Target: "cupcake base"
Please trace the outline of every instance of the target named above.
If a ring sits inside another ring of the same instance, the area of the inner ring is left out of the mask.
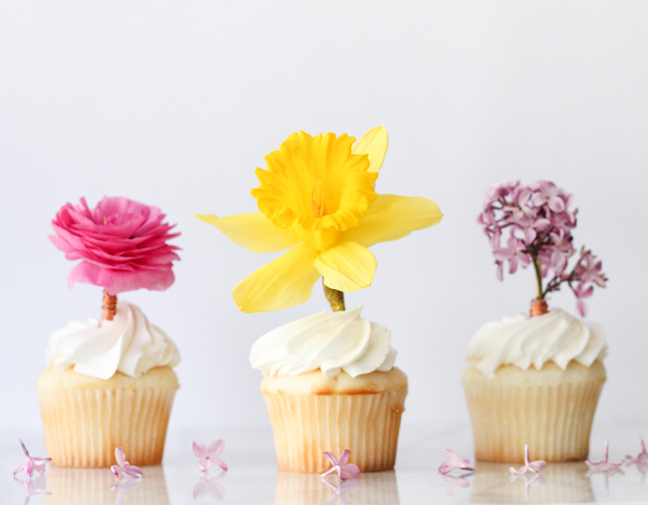
[[[296,376],[266,377],[262,383],[261,389],[265,399],[273,429],[279,470],[291,472],[322,473],[330,468],[330,463],[322,454],[327,451],[338,456],[345,448],[351,451],[349,462],[358,465],[362,473],[393,469],[395,463],[399,429],[407,390],[407,376],[396,367],[388,372],[374,372],[353,378],[343,372],[334,377],[325,377],[319,370]]]
[[[466,370],[462,378],[472,425],[476,459],[493,462],[522,463],[524,458],[524,445],[528,444],[531,458],[554,462],[577,461],[587,459],[592,422],[598,401],[606,376],[604,364],[597,359],[589,368],[573,361],[563,370],[550,361],[539,370],[532,368],[524,371],[513,365],[502,366],[496,370],[494,378],[490,379],[481,372],[472,367]]]
[[[170,367],[156,367],[136,379],[118,372],[108,380],[98,379],[75,372],[71,369],[57,373],[48,367],[39,378],[37,386],[48,456],[52,458],[52,465],[66,467],[108,467],[115,463],[115,449],[122,446],[129,462],[137,467],[159,464],[162,459],[169,417],[175,393],[179,385],[175,372]]]

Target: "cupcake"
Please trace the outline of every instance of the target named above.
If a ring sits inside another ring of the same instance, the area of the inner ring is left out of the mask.
[[[594,286],[604,287],[607,279],[601,271],[602,265],[589,250],[582,248],[573,266],[569,268],[570,259],[577,254],[572,244],[572,231],[576,224],[576,210],[570,210],[571,197],[548,181],[541,181],[531,186],[507,182],[490,190],[485,201],[484,210],[479,219],[493,247],[498,276],[502,280],[504,262],[509,263],[509,273],[515,273],[518,267],[534,266],[538,291],[528,314],[485,324],[469,343],[467,359],[470,365],[462,377],[472,425],[477,460],[496,462],[521,462],[523,458],[525,443],[535,458],[551,462],[584,460],[588,457],[590,433],[597,404],[606,376],[603,360],[607,347],[602,329],[596,324],[583,321],[559,309],[548,309],[547,295],[567,286],[575,293],[580,317],[586,316],[585,300],[592,295]],[[510,228],[505,248],[500,242],[504,228]]]
[[[330,133],[313,137],[303,132],[293,134],[275,151],[266,156],[267,170],[257,169],[260,186],[252,191],[260,212],[220,218],[215,215],[200,215],[196,217],[214,226],[236,243],[254,252],[290,251],[245,278],[233,289],[233,297],[241,312],[277,311],[309,300],[314,283],[323,276],[324,292],[333,310],[289,323],[263,336],[254,344],[250,358],[253,367],[264,373],[261,389],[266,402],[273,429],[279,469],[292,472],[323,472],[330,467],[322,452],[339,454],[346,449],[351,451],[350,461],[366,472],[392,469],[395,462],[399,428],[407,390],[407,376],[393,366],[397,353],[391,346],[391,332],[384,327],[361,317],[361,307],[346,311],[344,293],[371,285],[377,264],[368,247],[379,242],[394,240],[438,223],[442,216],[436,204],[427,199],[375,194],[374,185],[387,150],[388,138],[384,126],[369,130],[357,143],[352,137]]]
[[[140,308],[116,297],[119,293],[140,288],[164,290],[173,283],[172,261],[179,259],[173,246],[166,242],[175,237],[159,209],[121,198],[105,198],[91,210],[83,198],[78,206],[67,204],[61,208],[52,224],[56,234],[49,239],[71,259],[82,259],[69,275],[69,284],[84,282],[104,287],[102,320],[91,318],[87,323],[71,322],[50,337],[47,353],[47,367],[39,377],[37,385],[47,450],[53,465],[67,467],[108,467],[114,463],[114,448],[122,446],[134,466],[157,465],[162,459],[168,421],[175,393],[179,386],[173,367],[181,361],[178,350],[166,333],[149,322]]]

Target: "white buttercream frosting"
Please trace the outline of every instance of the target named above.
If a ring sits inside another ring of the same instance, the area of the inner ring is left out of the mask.
[[[382,326],[360,317],[362,307],[354,309],[329,313],[324,312],[286,324],[264,335],[254,343],[250,356],[251,366],[270,376],[296,375],[320,369],[325,376],[334,376],[343,371],[352,377],[377,371],[388,372],[393,366],[397,352],[391,345],[391,332]]]
[[[538,370],[547,362],[552,361],[564,370],[572,360],[589,367],[594,361],[605,357],[607,349],[603,330],[596,324],[582,321],[559,309],[553,309],[541,316],[530,317],[522,315],[512,318],[505,318],[501,321],[487,323],[483,325],[468,345],[468,360],[475,363],[475,367],[491,378],[500,365],[514,365],[526,371],[532,364]]]
[[[61,371],[71,367],[77,372],[101,379],[109,379],[118,371],[135,378],[145,373],[153,367],[164,366],[175,367],[180,361],[180,355],[175,345],[163,330],[151,324],[139,308],[123,300],[118,300],[116,313],[112,321],[89,318],[88,324],[72,321],[65,327],[55,332],[50,338],[47,353],[47,364],[57,371]]]

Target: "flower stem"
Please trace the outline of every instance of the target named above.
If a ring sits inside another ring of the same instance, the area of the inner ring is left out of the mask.
[[[117,310],[117,295],[111,295],[104,289],[103,299],[102,316],[103,320],[111,321],[113,320]]]
[[[542,285],[542,278],[541,269],[537,258],[533,256],[532,260],[534,267],[536,275],[537,290],[537,294],[536,299],[543,299],[544,295]]]
[[[330,304],[333,311],[345,311],[344,292],[333,289],[323,284],[324,288],[324,292],[326,297]]]

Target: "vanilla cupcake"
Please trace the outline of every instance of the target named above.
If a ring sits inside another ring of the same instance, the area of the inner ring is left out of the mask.
[[[172,261],[179,259],[167,241],[178,235],[169,233],[171,226],[163,222],[165,216],[159,209],[121,198],[105,198],[92,210],[84,200],[77,206],[66,204],[58,213],[52,224],[56,234],[49,238],[71,260],[82,259],[69,275],[69,284],[84,282],[105,287],[102,320],[90,318],[88,323],[72,322],[51,336],[47,353],[47,367],[38,380],[37,386],[47,448],[52,465],[68,467],[110,467],[114,462],[115,447],[122,447],[135,466],[154,465],[162,460],[168,422],[175,393],[179,386],[173,367],[179,363],[180,356],[174,343],[161,329],[151,324],[140,309],[124,300],[117,300],[117,293],[141,288],[163,290],[173,283]]]
[[[330,464],[321,456],[325,451],[337,454],[348,448],[354,456],[353,461],[363,471],[379,471],[394,468],[400,422],[407,393],[407,377],[403,372],[393,366],[397,351],[390,346],[391,333],[385,328],[360,317],[361,308],[351,310],[319,314],[295,321],[274,330],[259,339],[253,346],[250,358],[252,366],[265,374],[260,388],[265,399],[273,429],[279,469],[284,471],[318,473],[324,472]]]
[[[605,356],[607,348],[601,327],[579,320],[559,309],[553,309],[546,314],[533,317],[521,316],[483,325],[469,344],[467,359],[471,365],[464,373],[462,379],[473,429],[476,459],[494,462],[522,462],[525,443],[535,458],[550,462],[584,460],[588,455],[590,434],[597,403],[607,375],[602,360]]]
[[[375,182],[387,151],[388,139],[384,126],[367,131],[357,143],[353,137],[330,133],[314,136],[301,132],[290,135],[280,148],[265,157],[267,170],[257,169],[260,186],[252,190],[259,212],[221,218],[215,215],[198,215],[199,219],[214,226],[237,244],[258,253],[288,250],[285,254],[255,271],[234,287],[233,298],[240,310],[247,312],[269,311],[291,307],[307,301],[317,280],[323,278],[324,291],[334,313],[320,314],[287,324],[267,334],[255,343],[250,358],[253,366],[265,373],[261,388],[265,398],[274,432],[279,469],[295,472],[321,472],[330,467],[323,452],[338,454],[350,449],[349,464],[355,464],[363,471],[389,470],[394,466],[400,421],[407,389],[407,377],[393,366],[396,353],[391,347],[389,331],[360,317],[360,309],[345,311],[344,293],[370,286],[377,267],[376,258],[368,248],[376,243],[395,240],[440,222],[442,215],[436,204],[428,199],[375,193]]]
[[[548,310],[547,295],[568,285],[576,296],[578,309],[582,317],[586,313],[585,300],[592,295],[594,286],[604,287],[607,279],[602,272],[602,265],[589,250],[582,248],[574,265],[568,269],[568,262],[577,252],[573,245],[572,231],[575,227],[577,210],[569,209],[572,197],[548,181],[539,181],[531,186],[508,181],[489,189],[479,219],[492,246],[499,280],[503,279],[503,266],[508,263],[510,275],[531,264],[535,268],[536,294],[529,314],[483,325],[469,344],[467,358],[470,365],[462,379],[471,420],[477,459],[494,462],[521,462],[526,444],[533,457],[549,462],[583,460],[588,457],[590,433],[597,404],[607,374],[602,361],[608,350],[601,327],[580,320],[559,309]],[[504,245],[500,242],[506,232],[509,236]]]

